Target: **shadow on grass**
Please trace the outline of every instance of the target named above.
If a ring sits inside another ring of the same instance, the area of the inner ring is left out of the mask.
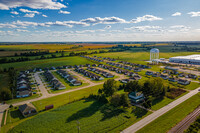
[[[99,109],[105,104],[97,101],[96,101],[88,99],[84,102],[94,101],[90,106],[85,108],[81,110],[80,110],[69,117],[66,121],[67,122],[65,123],[70,122],[74,120],[77,120],[85,117],[89,117],[96,113],[98,110],[99,112]]]
[[[107,119],[111,119],[109,118],[115,117],[119,115],[120,115],[120,114],[125,112],[125,110],[120,108],[109,106],[111,105],[106,105],[102,108],[101,109],[101,113],[103,113],[103,118],[100,120],[103,121]]]
[[[10,116],[14,119],[19,118],[20,120],[24,118],[20,111],[17,109],[13,110],[10,110]]]
[[[152,106],[156,105],[157,104],[163,100],[164,100],[164,97],[162,97],[160,98],[154,99],[152,102]]]
[[[138,107],[136,107],[136,109],[131,112],[137,117],[135,118],[140,118],[147,114],[149,112],[146,110],[142,109]]]

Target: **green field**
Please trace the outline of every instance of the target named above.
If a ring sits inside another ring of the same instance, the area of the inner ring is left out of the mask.
[[[196,108],[200,105],[200,93],[198,93],[184,102],[174,108],[168,112],[158,118],[137,132],[138,133],[165,133],[169,130],[184,118]]]
[[[92,62],[84,58],[78,57],[64,57],[62,58],[46,59],[42,60],[28,61],[23,62],[9,63],[2,64],[1,63],[0,68],[5,68],[14,67],[16,69],[21,70],[25,70],[34,68],[39,67],[43,68],[48,67],[54,66],[54,67],[58,66],[71,65],[90,64],[92,64]]]
[[[131,51],[126,51],[124,52],[119,52],[109,53],[97,54],[93,54],[95,55],[99,57],[99,56],[104,57],[108,57],[117,59],[125,61],[134,62],[132,63],[137,63],[146,64],[145,60],[149,60],[150,55],[149,51],[147,52],[143,52],[139,51],[141,52]],[[200,54],[197,52],[169,52],[165,53],[163,52],[158,53],[160,54],[159,57],[162,58],[169,58],[174,56],[178,56],[183,55],[181,56],[195,54]]]
[[[33,102],[33,103],[39,112],[40,111],[44,110],[44,109],[46,105],[48,105],[53,104],[55,108],[56,108],[65,104],[67,104],[76,100],[78,100],[84,97],[88,97],[91,93],[96,94],[98,90],[98,89],[102,88],[103,85],[98,85],[96,86],[95,86],[84,89],[72,92],[60,95],[48,98]]]
[[[82,100],[58,108],[45,113],[40,114],[31,119],[28,120],[21,123],[12,129],[10,132],[33,132],[37,133],[58,132],[62,132],[77,133],[78,131],[77,125],[79,128],[80,126],[80,132],[86,133],[101,132],[119,132],[125,128],[126,127],[134,123],[144,117],[150,113],[139,108],[137,108],[132,112],[130,111],[124,112],[120,109],[111,110],[102,103],[96,101],[90,100]]]

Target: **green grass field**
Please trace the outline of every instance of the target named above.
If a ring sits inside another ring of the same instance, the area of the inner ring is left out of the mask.
[[[198,93],[184,102],[174,108],[168,112],[158,118],[137,132],[138,133],[165,133],[169,130],[184,118],[196,108],[200,105],[200,93]]]
[[[33,132],[38,133],[43,132],[41,133],[54,132],[64,132],[75,133],[79,132],[77,126],[80,127],[80,132],[86,133],[101,132],[119,132],[129,125],[134,123],[150,113],[139,108],[136,108],[135,111],[131,112],[132,111],[123,112],[119,109],[111,110],[102,103],[96,101],[90,100],[82,100],[58,108],[47,112],[45,113],[40,114],[33,118],[23,122],[18,125],[11,130],[10,132],[14,133],[17,132]]]
[[[84,58],[78,57],[64,57],[62,58],[46,59],[42,60],[28,61],[24,62],[8,63],[2,64],[1,63],[0,68],[5,68],[14,67],[16,69],[21,70],[25,70],[33,68],[40,67],[42,68],[54,66],[54,67],[58,66],[69,65],[73,65],[88,64],[92,64],[92,62]]]
[[[146,64],[145,60],[149,60],[150,55],[149,51],[147,52],[143,52],[139,51],[141,52],[133,51],[126,51],[124,52],[119,52],[109,53],[97,54],[93,54],[95,55],[99,57],[99,56],[104,57],[108,57],[117,59],[125,61],[134,62],[132,63],[137,63]],[[195,54],[200,54],[197,52],[166,52],[168,53],[161,52],[159,56],[161,58],[169,58],[174,56],[178,56],[183,55],[181,56]]]
[[[96,94],[98,91],[98,89],[102,88],[103,85],[98,85],[96,86],[95,86],[84,89],[72,92],[60,95],[48,98],[33,102],[34,105],[37,109],[39,111],[43,110],[47,104],[48,105],[53,104],[55,108],[56,108],[65,104],[67,104],[74,101],[74,100],[78,100],[84,97],[88,97],[91,93]]]
[[[6,101],[7,104],[11,104],[24,101],[32,99],[37,98],[41,96],[41,94],[33,94],[32,96],[23,98],[19,98],[13,99]]]

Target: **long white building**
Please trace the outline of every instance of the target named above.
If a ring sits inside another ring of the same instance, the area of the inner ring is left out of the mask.
[[[173,57],[169,58],[169,62],[180,63],[189,64],[200,65],[200,55],[189,55],[187,56],[181,56]]]

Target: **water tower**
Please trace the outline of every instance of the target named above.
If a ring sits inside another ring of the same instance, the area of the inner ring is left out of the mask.
[[[154,48],[150,50],[150,61],[158,63],[159,55],[159,49],[155,48]]]

